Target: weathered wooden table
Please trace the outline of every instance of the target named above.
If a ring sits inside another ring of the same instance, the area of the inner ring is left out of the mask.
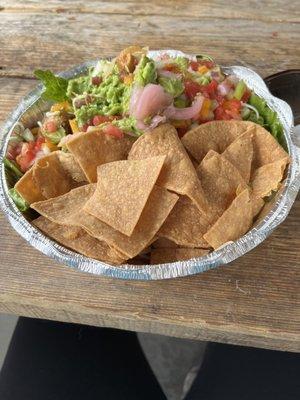
[[[298,198],[288,219],[259,247],[230,265],[195,276],[175,280],[144,282],[123,281],[84,274],[60,265],[31,248],[13,230],[1,214],[0,222],[0,310],[7,313],[140,331],[152,332],[175,336],[224,342],[284,350],[300,351],[300,300],[299,296],[300,268],[300,202]],[[49,2],[29,0],[18,1],[0,0],[0,124],[23,95],[36,85],[32,71],[37,68],[49,68],[57,72],[89,59],[115,54],[128,44],[143,44],[154,48],[177,48],[189,52],[208,52],[221,64],[239,64],[252,67],[263,76],[282,70],[299,67],[300,18],[298,1],[251,1],[238,1],[235,6],[226,1],[119,1],[53,1]]]

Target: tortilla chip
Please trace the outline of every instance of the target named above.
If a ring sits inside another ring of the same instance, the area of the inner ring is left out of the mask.
[[[129,237],[115,230],[111,227],[93,216],[83,211],[83,207],[88,198],[92,196],[96,188],[96,184],[90,184],[75,189],[64,195],[48,200],[32,204],[32,207],[41,214],[53,222],[70,226],[79,226],[85,229],[90,235],[106,242],[111,246],[119,250],[122,254],[124,258],[131,258],[138,254],[148,246],[154,239],[157,232],[167,217],[179,197],[162,188],[155,187],[151,193],[137,225],[131,237]]]
[[[67,153],[62,151],[58,151],[57,154],[62,167],[73,180],[80,183],[87,182],[86,176],[85,175],[82,169],[71,153]]]
[[[283,159],[286,161],[286,165],[289,161],[289,157],[288,153],[284,150],[276,140],[266,129],[259,125],[253,123],[253,133],[254,131],[253,142],[254,155],[253,164],[253,170],[254,170],[266,164],[272,163]]]
[[[74,215],[80,214],[85,203],[94,193],[96,188],[96,184],[89,184],[74,189],[67,193],[63,195],[43,201],[37,202],[31,204],[31,208],[35,209],[37,212],[53,222],[61,224],[74,225]]]
[[[179,246],[176,243],[168,239],[163,237],[159,237],[158,239],[154,241],[152,245],[154,249],[155,248],[176,248]]]
[[[158,248],[152,250],[151,255],[151,259],[150,263],[153,264],[171,263],[172,262],[187,260],[192,258],[196,258],[201,257],[209,253],[209,250],[193,248]]]
[[[283,178],[283,176],[286,166],[287,160],[284,158],[280,160],[272,163],[266,164],[259,168],[255,171],[252,180],[252,191],[251,198],[253,210],[253,218],[259,213],[265,203],[262,199],[270,195],[271,195],[272,191],[277,191]]]
[[[16,182],[15,188],[20,195],[25,199],[28,204],[30,204],[34,202],[44,200],[45,198],[41,192],[35,181],[33,177],[33,168],[30,168],[21,178],[17,183]]]
[[[272,210],[275,207],[276,203],[284,190],[284,185],[281,185],[281,186],[277,193],[265,202],[263,202],[264,204],[264,206],[259,215],[254,225],[255,226],[256,226],[264,220]]]
[[[117,161],[99,166],[98,169],[98,181],[96,190],[94,194],[84,206],[84,210],[127,236],[131,235],[140,217],[149,196],[156,182],[165,161],[165,156],[159,156],[140,160],[131,160]]]
[[[131,236],[129,237],[111,227],[93,216],[86,213],[80,213],[80,215],[74,216],[74,224],[79,224],[93,236],[108,243],[112,247],[113,247],[130,258],[134,257],[151,244],[156,234],[173,208],[178,198],[176,194],[168,192],[166,189],[155,186],[151,193],[138,222]]]
[[[127,155],[132,144],[131,140],[127,138],[120,139],[104,133],[100,131],[94,131],[90,132],[76,134],[71,140],[66,143],[68,150],[72,153],[84,172],[89,182],[97,182],[97,166],[114,161],[126,159]]]
[[[210,150],[197,169],[197,170],[205,195],[211,207],[211,213],[213,216],[212,220],[221,215],[228,207],[241,189],[245,189],[247,186],[244,180],[239,172],[226,158],[212,150]]]
[[[187,132],[181,140],[188,152],[200,163],[207,153],[211,150],[221,153],[241,134],[247,130],[248,126],[248,122],[238,121],[230,120],[232,121],[212,121],[201,125]]]
[[[101,261],[118,264],[122,263],[125,259],[121,259],[119,255],[104,242],[98,240],[90,236],[81,228],[80,233],[74,237],[70,236],[70,232],[76,232],[77,227],[71,227],[57,224],[42,216],[31,222],[45,234],[59,243],[75,251],[84,255]]]
[[[33,166],[33,178],[37,186],[40,190],[43,196],[47,199],[55,197],[66,193],[79,184],[73,180],[63,168],[60,162],[57,152],[53,152],[37,160]]]
[[[159,236],[169,239],[179,245],[187,247],[194,247],[209,248],[210,246],[203,237],[203,234],[209,229],[209,223],[205,217],[193,203],[187,198],[181,197],[166,220],[158,233]]]
[[[235,198],[230,206],[208,231],[204,236],[205,239],[215,250],[227,242],[237,240],[249,230],[252,224],[252,208],[249,189],[246,189]]]
[[[165,188],[180,194],[188,196],[197,206],[201,210],[205,212],[208,207],[201,185],[194,167],[180,140],[174,127],[168,124],[164,124],[147,133],[143,134],[134,144],[129,154],[128,159],[133,160],[142,159],[153,156],[164,155],[166,156],[165,164],[156,184]]]
[[[237,168],[246,183],[249,183],[251,173],[251,169],[253,157],[252,133],[248,134],[247,132],[241,135],[230,144],[222,154],[229,162]]]

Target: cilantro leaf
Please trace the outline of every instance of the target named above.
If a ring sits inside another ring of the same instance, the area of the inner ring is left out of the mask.
[[[51,71],[47,70],[37,70],[33,73],[37,78],[41,80],[45,87],[45,89],[42,94],[42,98],[46,100],[51,100],[59,102],[63,101],[67,99],[66,93],[68,84],[68,80],[61,77],[55,76]]]

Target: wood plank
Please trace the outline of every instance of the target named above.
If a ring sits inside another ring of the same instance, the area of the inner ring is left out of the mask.
[[[10,76],[32,77],[33,70],[37,68],[49,68],[55,71],[60,71],[87,60],[114,55],[129,44],[136,43],[147,45],[154,49],[163,48],[176,48],[187,52],[210,53],[218,63],[229,65],[236,64],[248,66],[257,70],[262,76],[266,76],[277,71],[292,68],[297,68],[299,63],[299,40],[300,24],[280,22],[280,30],[278,23],[268,23],[260,21],[234,19],[230,20],[222,19],[192,19],[185,17],[169,17],[161,15],[135,15],[84,14],[62,13],[52,15],[35,13],[10,13],[2,12],[0,22],[0,46],[1,50],[0,71],[1,75]]]
[[[5,255],[5,262],[0,262],[0,310],[4,312],[71,322],[85,323],[98,326],[108,326],[131,330],[151,332],[180,337],[209,340],[276,349],[295,351],[300,351],[300,298],[299,293],[300,267],[300,202],[298,199],[288,219],[258,248],[229,265],[194,276],[169,280],[148,282],[136,281],[125,281],[101,277],[78,272],[66,267],[59,265],[32,248],[19,236],[15,233],[1,215],[0,253]]]
[[[3,12],[13,12],[22,13],[26,12],[51,13],[105,14],[149,15],[187,17],[194,19],[205,18],[247,19],[251,19],[256,21],[291,22],[300,22],[300,12],[296,1],[291,1],[287,4],[285,0],[278,0],[272,1],[272,5],[267,1],[253,0],[249,8],[249,0],[240,0],[238,4],[229,2],[225,0],[211,1],[177,0],[166,0],[163,2],[159,0],[151,1],[107,1],[89,0],[89,2],[68,0],[54,0],[50,2],[42,2],[39,0],[2,0],[1,5]]]
[[[0,76],[0,126],[8,117],[8,116],[17,105],[20,101],[22,97],[28,93],[37,85],[37,81],[34,79],[9,78]]]

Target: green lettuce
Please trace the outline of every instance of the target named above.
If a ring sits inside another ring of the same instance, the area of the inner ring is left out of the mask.
[[[29,209],[29,205],[23,197],[19,194],[15,188],[13,188],[9,190],[9,194],[10,196],[13,200],[18,209],[22,212],[24,212],[28,210]]]
[[[285,148],[285,141],[283,131],[283,127],[278,117],[276,112],[270,109],[265,100],[256,95],[257,94],[252,93],[250,98],[248,102],[252,106],[257,110],[259,114],[259,118],[258,119],[254,112],[250,112],[250,120],[264,126],[268,130],[269,130],[278,142]]]
[[[46,100],[50,100],[54,101],[59,102],[63,101],[67,99],[67,93],[66,95],[68,84],[68,80],[61,77],[55,76],[51,71],[47,70],[37,70],[33,73],[37,78],[41,80],[45,87],[45,89],[42,94],[42,98]]]

